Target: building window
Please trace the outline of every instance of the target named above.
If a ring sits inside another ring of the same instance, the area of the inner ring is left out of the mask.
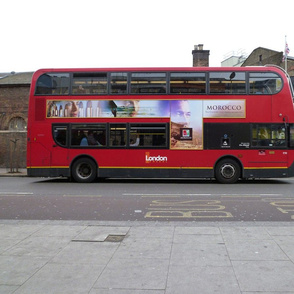
[[[27,129],[26,123],[24,119],[20,117],[16,117],[12,118],[9,122],[9,130],[18,131],[23,131]]]

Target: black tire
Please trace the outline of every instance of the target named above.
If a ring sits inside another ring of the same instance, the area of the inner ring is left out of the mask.
[[[72,175],[73,179],[77,182],[84,183],[88,183],[92,182],[96,179],[97,175],[97,172],[96,165],[93,160],[92,160],[88,158],[80,158],[73,164],[72,169]]]
[[[241,169],[239,164],[236,160],[229,158],[225,159],[223,159],[217,163],[215,170],[215,176],[218,182],[223,183],[229,184],[237,182],[241,175]]]

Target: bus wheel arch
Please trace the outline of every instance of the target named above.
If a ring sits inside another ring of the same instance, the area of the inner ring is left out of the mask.
[[[232,156],[224,156],[226,157],[222,157],[215,163],[214,170],[215,178],[216,178],[218,182],[223,183],[229,184],[237,182],[242,176],[243,172],[243,167],[241,162],[236,157]]]
[[[74,180],[75,181],[81,183],[88,183],[92,182],[97,178],[98,172],[98,167],[97,163],[92,157],[85,155],[81,155],[73,160],[71,164],[71,175]]]

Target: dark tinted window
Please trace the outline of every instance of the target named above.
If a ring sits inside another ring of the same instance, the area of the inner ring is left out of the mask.
[[[167,145],[167,133],[166,124],[131,124],[130,129],[130,147],[145,147],[143,148],[152,147],[166,147]]]
[[[35,94],[38,95],[62,95],[69,94],[69,87],[70,81],[69,74],[67,73],[48,73],[40,76],[37,81]]]
[[[286,145],[286,132],[285,125],[283,124],[254,124],[252,127],[252,146],[261,147],[285,147]]]
[[[211,72],[209,76],[210,76],[209,82],[210,92],[212,94],[245,94],[246,92],[246,87],[245,72]]]
[[[127,94],[128,76],[128,74],[126,73],[122,73],[116,72],[110,74],[110,94]]]
[[[105,73],[75,73],[73,74],[73,78],[72,93],[75,94],[81,95],[90,94],[107,94],[107,74]]]
[[[102,147],[106,145],[106,125],[104,124],[74,124],[71,128],[71,146],[75,147],[79,146],[88,147],[98,147],[96,148]]]
[[[156,73],[132,73],[131,76],[131,94],[162,94],[166,93],[166,73],[158,73],[154,72]]]
[[[126,146],[127,139],[126,124],[110,124],[110,139],[109,146],[112,147],[122,147]]]
[[[64,147],[67,146],[67,138],[68,134],[67,130],[68,130],[67,126],[53,126],[53,137],[56,143],[59,145]]]
[[[279,76],[275,73],[265,73],[261,72],[259,73],[251,73],[249,74],[250,94],[273,94],[277,93],[281,90],[282,86],[282,80],[280,76]]]
[[[173,94],[202,94],[206,93],[206,84],[205,73],[191,73],[187,72],[189,73],[171,73],[170,76],[170,93]]]

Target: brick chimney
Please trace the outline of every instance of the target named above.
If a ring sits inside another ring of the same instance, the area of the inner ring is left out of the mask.
[[[193,67],[208,67],[209,65],[209,58],[210,50],[203,50],[203,44],[198,44],[200,45],[194,45],[194,50],[192,51],[193,59]]]

